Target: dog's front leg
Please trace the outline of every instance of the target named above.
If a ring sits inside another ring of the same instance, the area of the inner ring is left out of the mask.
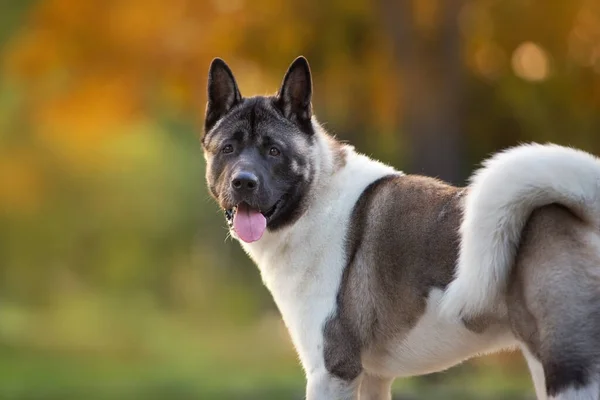
[[[363,371],[361,356],[361,344],[358,338],[338,316],[327,320],[324,327],[322,342],[313,348],[317,351],[311,352],[315,357],[308,357],[304,365],[307,372],[307,400],[358,400]]]
[[[394,379],[375,376],[364,372],[360,386],[360,400],[391,400],[391,387]]]
[[[325,369],[321,369],[308,375],[307,380],[306,400],[359,400],[359,391],[361,376],[349,381],[342,379],[332,374]]]

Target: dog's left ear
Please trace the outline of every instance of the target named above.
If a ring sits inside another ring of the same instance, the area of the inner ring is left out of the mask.
[[[285,76],[281,87],[277,95],[276,102],[286,118],[299,125],[303,130],[312,132],[311,120],[312,114],[312,107],[311,103],[312,91],[312,81],[310,69],[308,62],[303,56],[298,56],[290,66]]]

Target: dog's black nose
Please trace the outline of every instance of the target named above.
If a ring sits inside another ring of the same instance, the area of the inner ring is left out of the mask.
[[[258,187],[258,177],[254,174],[250,172],[243,171],[236,174],[231,181],[231,185],[234,190],[241,192],[251,192],[255,191]]]

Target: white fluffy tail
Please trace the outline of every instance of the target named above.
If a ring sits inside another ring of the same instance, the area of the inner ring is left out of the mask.
[[[464,214],[460,229],[461,239],[459,259],[454,279],[448,287],[442,300],[442,312],[448,316],[476,316],[488,311],[504,309],[505,303],[502,296],[505,290],[520,240],[522,230],[531,212],[536,208],[556,202],[566,207],[583,220],[600,228],[600,159],[582,151],[555,145],[530,144],[512,148],[497,154],[483,163],[483,167],[472,176],[465,204]]]

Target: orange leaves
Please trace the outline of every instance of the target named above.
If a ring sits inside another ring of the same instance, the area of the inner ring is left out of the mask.
[[[247,94],[273,92],[287,64],[300,53],[311,51],[322,59],[320,69],[335,81],[333,87],[349,88],[340,68],[352,71],[352,92],[380,92],[386,81],[381,78],[382,65],[390,61],[377,50],[369,52],[366,62],[373,66],[363,76],[347,51],[348,20],[355,21],[349,25],[357,36],[367,35],[363,29],[373,24],[375,10],[365,1],[325,4],[260,0],[255,2],[210,0],[122,0],[118,1],[90,0],[78,3],[67,0],[45,0],[34,5],[26,26],[12,39],[5,55],[6,65],[5,72],[9,79],[18,78],[26,94],[24,115],[32,116],[31,122],[37,135],[60,149],[60,154],[82,153],[83,162],[93,148],[139,118],[154,119],[156,110],[147,104],[158,105],[159,111],[203,113],[196,105],[204,102],[206,68],[214,56],[224,57],[230,62]],[[264,75],[272,73],[266,64],[279,68],[276,76]],[[387,104],[388,96],[384,92],[377,104]],[[347,97],[347,93],[333,91],[332,95]],[[384,118],[388,120],[393,111],[387,110]],[[387,73],[394,68],[383,68]]]
[[[46,31],[42,29],[31,29],[24,32],[12,40],[7,47],[4,57],[4,71],[8,76],[19,79],[26,85],[33,80],[38,79],[51,71],[62,67],[62,61],[60,57],[61,48],[60,39],[54,32]]]
[[[24,151],[17,151],[7,154],[0,155],[0,214],[17,215],[26,215],[34,213],[38,210],[41,204],[43,187],[40,166],[34,159],[32,154]]]
[[[141,117],[138,83],[134,77],[123,75],[101,74],[80,77],[71,90],[66,90],[53,98],[37,103],[33,111],[33,123],[35,127],[34,131],[37,137],[56,151],[62,156],[75,164],[85,164],[98,161],[93,158],[97,153],[96,149],[106,140],[121,132],[123,128]]]
[[[47,0],[36,4],[32,9],[27,23],[9,42],[3,57],[4,64],[3,73],[9,81],[18,82],[18,89],[23,97],[17,118],[25,118],[17,123],[30,127],[35,139],[39,139],[70,167],[75,168],[96,165],[102,162],[98,149],[106,141],[123,132],[141,119],[151,117],[144,101],[161,95],[160,87],[168,87],[170,96],[175,95],[180,103],[188,99],[182,89],[192,74],[181,69],[195,68],[204,62],[195,60],[200,52],[194,46],[193,37],[202,26],[188,16],[189,0],[177,0],[166,2],[159,0],[139,0],[117,1],[91,0],[83,2],[73,2],[69,0]],[[171,76],[177,76],[177,85],[173,86]]]

